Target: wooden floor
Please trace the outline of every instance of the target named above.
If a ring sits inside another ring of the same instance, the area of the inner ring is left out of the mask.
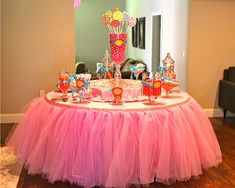
[[[150,184],[149,187],[152,188],[165,188],[163,187],[172,188],[235,188],[235,118],[226,118],[226,121],[222,118],[211,118],[210,120],[212,124],[216,134],[221,147],[223,158],[223,162],[217,167],[206,170],[203,173],[199,178],[195,179],[191,179],[186,182],[177,182],[169,186],[158,183]],[[44,179],[39,176],[32,176],[28,175],[26,170],[23,169],[18,183],[17,188],[74,188],[77,186],[73,186],[68,183],[58,182],[54,184],[50,184]]]

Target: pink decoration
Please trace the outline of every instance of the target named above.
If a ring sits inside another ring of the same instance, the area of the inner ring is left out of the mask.
[[[127,22],[128,26],[133,27],[136,25],[136,18],[132,17],[128,20],[128,24]]]
[[[74,8],[78,8],[80,6],[81,2],[81,0],[74,0]]]
[[[53,105],[53,102],[46,101],[44,98],[38,98],[33,101],[26,112],[23,118],[10,139],[8,145],[13,147],[16,154],[20,159],[22,163],[26,163],[29,174],[44,174],[50,182],[61,181],[66,181],[87,187],[91,187],[97,185],[103,185],[109,187],[124,187],[132,183],[139,184],[147,184],[153,182],[155,177],[157,182],[170,183],[177,181],[184,181],[193,176],[199,176],[202,172],[202,168],[207,168],[218,165],[221,160],[221,153],[219,145],[210,122],[201,108],[191,96],[185,103],[175,106],[166,108],[151,110],[133,110],[128,111],[123,108],[115,106],[111,109],[98,109],[74,107],[64,104]],[[115,110],[116,107],[122,110]],[[98,106],[103,106],[99,102]]]
[[[120,22],[118,20],[114,20],[111,22],[111,26],[114,27],[119,27],[120,26]]]

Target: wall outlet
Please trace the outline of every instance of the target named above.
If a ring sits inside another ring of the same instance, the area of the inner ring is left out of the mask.
[[[41,97],[45,95],[45,90],[40,90],[39,93],[40,98]]]

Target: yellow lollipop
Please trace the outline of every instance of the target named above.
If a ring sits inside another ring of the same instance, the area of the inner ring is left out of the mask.
[[[119,11],[115,11],[113,14],[113,19],[115,20],[122,21],[123,19],[123,13]]]
[[[116,7],[116,8],[113,9],[113,12],[118,11],[120,10]]]

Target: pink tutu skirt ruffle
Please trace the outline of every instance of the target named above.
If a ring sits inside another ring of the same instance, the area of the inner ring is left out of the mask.
[[[96,185],[102,185],[110,187],[122,187],[132,183],[137,184],[148,184],[155,180],[167,184],[177,181],[185,181],[192,177],[202,174],[202,168],[207,168],[218,165],[222,158],[220,148],[216,137],[212,127],[208,119],[200,107],[195,100],[191,98],[187,103],[167,109],[144,111],[118,111],[71,108],[57,106],[50,104],[42,98],[37,98],[31,103],[22,120],[16,128],[8,143],[9,146],[12,146],[16,154],[23,163],[25,163],[29,174],[42,174],[46,176],[50,182],[61,181],[68,181],[75,184],[89,187]]]

